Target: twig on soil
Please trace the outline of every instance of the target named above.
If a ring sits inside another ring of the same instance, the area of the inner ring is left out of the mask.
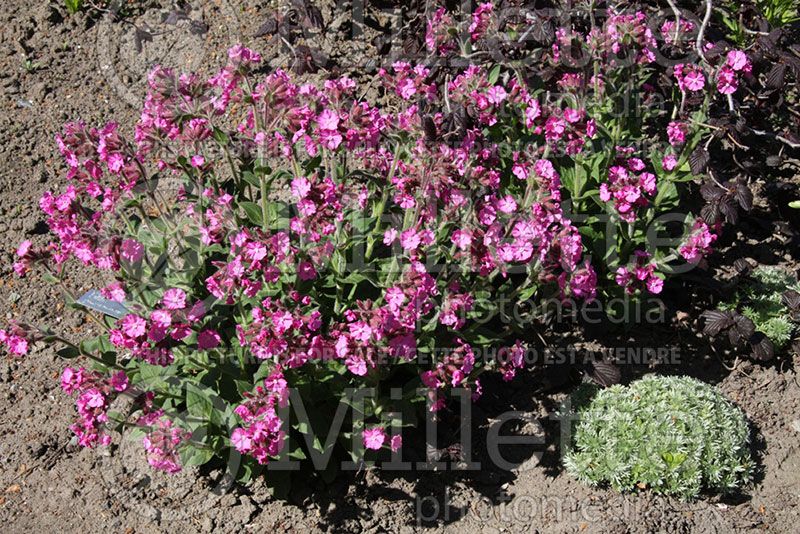
[[[703,49],[703,42],[705,33],[710,20],[711,15],[712,11],[712,0],[705,0],[705,15],[698,33],[695,45],[696,45],[696,50],[702,61],[707,63],[707,60],[704,54]]]
[[[667,0],[668,3],[675,16],[676,25],[675,26],[675,30],[673,38],[674,42],[677,43],[680,31],[680,27],[681,17],[680,12],[673,0]]]
[[[800,143],[796,143],[780,135],[765,131],[753,129],[751,127],[751,131],[757,136],[772,137],[777,140],[782,142],[792,148],[800,148]]]
[[[716,349],[712,343],[711,347],[712,351],[718,359],[720,363],[724,368],[730,372],[734,371],[751,380],[754,382],[757,380],[754,377],[746,373],[739,368],[740,359],[738,355],[736,356],[732,366],[728,366],[721,357],[718,353]]]

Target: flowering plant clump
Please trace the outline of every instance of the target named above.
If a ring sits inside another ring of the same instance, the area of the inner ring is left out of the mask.
[[[697,265],[710,250],[722,220],[664,216],[682,205],[683,186],[692,179],[690,157],[709,130],[703,119],[710,108],[722,105],[748,67],[738,50],[721,64],[710,59],[673,68],[655,64],[658,43],[644,12],[615,13],[589,30],[559,27],[553,44],[542,49],[541,61],[550,65],[551,77],[526,81],[512,66],[472,64],[449,74],[401,61],[381,70],[384,106],[360,98],[355,82],[345,76],[318,84],[300,83],[281,70],[255,75],[263,60],[257,52],[237,45],[229,50],[227,64],[209,79],[156,66],[131,140],[115,122],[94,129],[80,122],[67,124],[57,139],[70,183],[62,192],[46,192],[39,202],[55,238],[45,245],[21,244],[14,269],[22,277],[38,267],[48,280],[63,283],[70,263],[97,269],[101,295],[118,312],[100,311],[98,336],[79,342],[42,329],[16,324],[0,332],[0,341],[19,357],[37,340],[64,343],[61,356],[81,359],[64,373],[63,390],[77,396],[78,421],[73,428],[81,445],[108,444],[110,428],[138,425],[149,464],[168,472],[235,453],[245,455],[241,476],[284,455],[299,459],[349,440],[362,449],[400,451],[402,418],[416,402],[431,413],[443,409],[453,388],[469,388],[479,398],[482,372],[497,371],[508,381],[524,366],[526,349],[537,335],[505,310],[497,294],[518,301],[554,298],[571,304],[623,294],[658,293],[679,265]],[[463,39],[447,11],[433,12],[425,42],[436,55],[471,54],[498,26],[492,3],[484,3],[471,16]],[[342,399],[353,405],[352,430],[324,435]],[[294,391],[308,407],[302,414],[287,412]],[[635,97],[643,103],[635,112],[619,113],[616,106]],[[660,75],[675,82],[658,94],[651,82]],[[587,63],[574,62],[575,42],[591,57]],[[369,388],[370,397],[360,403],[351,388]],[[121,395],[135,400],[123,411],[115,408]],[[93,305],[79,299],[72,304],[93,314]],[[648,234],[666,234],[655,247]],[[670,47],[687,46],[673,35]]]

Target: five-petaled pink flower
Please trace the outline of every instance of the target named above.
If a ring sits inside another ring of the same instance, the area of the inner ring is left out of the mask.
[[[386,435],[384,430],[379,427],[374,427],[369,429],[365,429],[362,434],[363,436],[363,444],[367,449],[376,450],[381,448],[386,440]]]
[[[178,288],[173,288],[166,291],[165,292],[162,298],[162,303],[165,308],[169,310],[178,310],[186,308],[186,293],[182,290]]]

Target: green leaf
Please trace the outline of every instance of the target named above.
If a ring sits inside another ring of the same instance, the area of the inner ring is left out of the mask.
[[[501,65],[497,63],[491,70],[488,75],[487,80],[488,84],[493,85],[497,82],[500,74]]]
[[[664,205],[668,205],[678,198],[678,193],[676,185],[671,181],[661,183],[657,194],[654,203],[656,206],[660,207]]]
[[[77,348],[73,347],[66,347],[57,351],[57,355],[62,358],[67,359],[73,359],[77,357],[81,354]]]
[[[796,200],[788,203],[788,206],[791,208],[796,209],[800,209],[800,200]]]
[[[322,156],[317,156],[307,161],[308,162],[303,166],[306,173],[311,173],[319,167],[322,161]]]
[[[187,410],[190,415],[201,418],[205,420],[210,420],[214,409],[213,404],[207,393],[199,388],[188,386],[186,392],[186,398]]]
[[[75,14],[80,11],[83,5],[83,0],[64,0],[64,4],[69,14]]]
[[[244,181],[256,187],[260,187],[260,181],[257,175],[250,171],[246,171],[242,173],[242,177]]]
[[[303,460],[308,459],[306,455],[300,447],[296,447],[293,451],[289,452],[288,456],[293,459],[298,460]]]
[[[227,146],[230,141],[228,135],[219,128],[214,128],[213,135],[214,139],[222,146]]]
[[[240,202],[240,204],[244,210],[249,221],[258,226],[261,226],[263,223],[263,219],[261,207],[257,204],[253,202]]]
[[[211,448],[203,448],[192,446],[187,446],[182,449],[180,453],[183,466],[197,466],[205,464],[213,458],[214,454],[214,450]]]

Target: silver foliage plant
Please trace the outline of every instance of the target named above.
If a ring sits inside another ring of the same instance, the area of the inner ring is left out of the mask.
[[[583,482],[594,486],[606,484],[619,491],[645,489],[686,499],[696,498],[703,490],[722,493],[730,493],[748,484],[752,479],[754,464],[751,457],[749,429],[744,413],[713,386],[685,376],[652,376],[645,377],[626,386],[616,385],[598,392],[590,401],[584,403],[590,393],[579,389],[573,397],[577,404],[571,414],[576,420],[570,449],[563,458],[567,471]]]

